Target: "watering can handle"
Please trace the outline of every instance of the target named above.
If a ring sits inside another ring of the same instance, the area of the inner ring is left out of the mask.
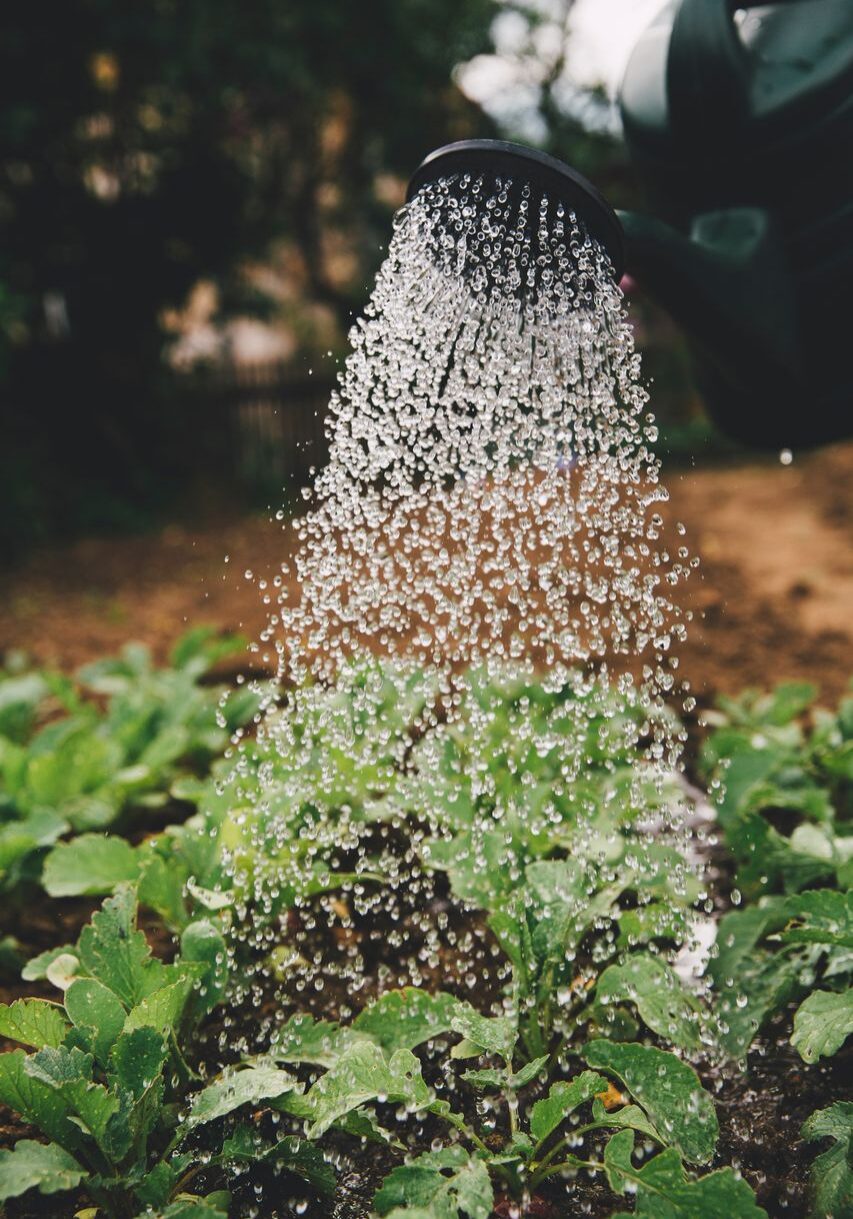
[[[733,20],[735,10],[753,7],[767,0],[682,0],[674,18],[670,38],[667,65],[667,92],[671,127],[684,142],[704,141],[711,145],[739,140],[745,132],[749,103],[750,61]]]

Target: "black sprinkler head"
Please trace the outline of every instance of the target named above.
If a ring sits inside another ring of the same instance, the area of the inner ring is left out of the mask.
[[[623,274],[625,258],[623,231],[616,214],[598,190],[583,176],[556,158],[525,146],[505,141],[478,139],[461,141],[444,146],[429,154],[412,175],[407,190],[407,201],[411,200],[421,188],[445,178],[463,174],[505,184],[511,180],[511,193],[520,192],[526,184],[555,203],[561,203],[582,222],[590,236],[599,242],[609,257],[617,282]]]

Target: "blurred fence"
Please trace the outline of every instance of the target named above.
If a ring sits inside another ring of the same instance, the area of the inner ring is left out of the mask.
[[[328,452],[325,430],[326,409],[335,381],[295,375],[291,367],[279,361],[241,362],[222,367],[215,375],[212,392],[217,412],[223,420],[227,450],[225,457],[231,474],[238,482],[260,489],[285,487],[297,488],[309,482],[311,469],[320,467],[326,460]]]

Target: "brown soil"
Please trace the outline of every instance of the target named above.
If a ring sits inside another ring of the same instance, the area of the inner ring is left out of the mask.
[[[704,706],[718,693],[790,679],[809,679],[820,685],[823,699],[833,700],[845,689],[853,664],[853,442],[799,457],[787,468],[771,458],[713,468],[669,471],[665,479],[671,490],[670,518],[685,522],[689,547],[701,557],[700,569],[685,588],[684,601],[696,616],[689,640],[682,651],[681,671]],[[156,535],[126,539],[94,539],[33,555],[25,565],[0,576],[0,649],[23,648],[39,661],[70,669],[133,638],[149,642],[161,659],[177,635],[190,624],[206,622],[256,635],[266,620],[257,581],[275,575],[289,543],[279,524],[265,517],[240,517],[197,527],[173,524]]]

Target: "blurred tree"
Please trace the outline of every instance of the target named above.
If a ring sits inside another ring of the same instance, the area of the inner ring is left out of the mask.
[[[495,0],[100,0],[33,0],[9,14],[0,48],[0,383],[4,415],[0,465],[0,538],[20,542],[44,532],[120,523],[126,507],[150,502],[183,474],[188,442],[169,397],[175,391],[163,362],[163,310],[181,305],[199,277],[217,279],[227,303],[247,257],[262,257],[273,238],[289,238],[299,252],[307,294],[331,308],[342,322],[364,293],[389,221],[387,174],[406,174],[432,144],[482,131],[485,120],[451,83],[452,68],[485,45]],[[346,274],[335,273],[330,250],[347,249]]]

